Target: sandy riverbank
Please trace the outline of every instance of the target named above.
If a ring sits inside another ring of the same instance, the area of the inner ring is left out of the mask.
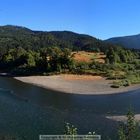
[[[126,87],[122,87],[117,89],[113,88],[110,87],[112,81],[111,81],[99,76],[95,76],[75,75],[69,75],[63,74],[63,75],[45,76],[37,76],[19,77],[13,77],[16,79],[23,82],[32,84],[45,88],[53,90],[67,93],[80,94],[94,95],[105,94],[110,94],[124,92],[137,89],[140,87],[139,85],[137,85]]]
[[[124,115],[120,116],[106,116],[106,118],[112,120],[117,121],[121,121],[123,122],[127,121],[127,117]],[[140,114],[135,114],[134,117],[136,121],[140,121]]]

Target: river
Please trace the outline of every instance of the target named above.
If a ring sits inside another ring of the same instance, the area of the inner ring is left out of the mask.
[[[0,77],[0,129],[1,135],[5,135],[14,136],[18,137],[18,139],[23,140],[39,140],[39,134],[64,134],[64,126],[65,122],[69,122],[77,127],[79,134],[86,134],[94,131],[102,136],[102,140],[107,140],[108,136],[115,140],[116,135],[117,131],[118,123],[114,121],[106,119],[105,116],[108,115],[122,115],[126,114],[130,104],[133,108],[135,113],[140,113],[140,91],[138,90],[125,93],[116,94],[110,95],[77,95],[71,94],[65,93],[67,94],[52,91],[45,89],[29,84],[24,83],[8,77]]]

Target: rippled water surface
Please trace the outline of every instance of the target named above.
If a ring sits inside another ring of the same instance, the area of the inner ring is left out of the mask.
[[[107,95],[88,95],[90,96],[81,95],[65,94],[52,91],[41,88],[30,84],[26,84],[18,81],[12,78],[0,77],[0,131],[2,135],[10,135],[18,137],[25,140],[38,140],[38,134],[63,134],[64,130],[64,122],[69,122],[75,125],[79,130],[79,134],[86,134],[90,131],[96,131],[97,133],[102,135],[102,139],[107,139],[107,137],[115,137],[116,128],[118,124],[112,121],[105,118],[105,115],[124,115],[127,111],[130,104],[134,109],[135,113],[140,113],[140,91],[138,90],[125,93],[121,94]]]

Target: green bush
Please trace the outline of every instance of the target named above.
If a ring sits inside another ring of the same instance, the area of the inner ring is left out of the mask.
[[[114,84],[110,86],[113,88],[119,88],[120,86],[116,84],[117,85]]]
[[[123,79],[125,80],[121,80],[113,81],[113,82],[111,86],[113,88],[118,88],[122,86],[125,86],[126,87],[131,85],[131,82],[127,79]]]

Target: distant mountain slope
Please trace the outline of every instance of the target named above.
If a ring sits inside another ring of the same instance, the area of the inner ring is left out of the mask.
[[[3,35],[8,36],[12,36],[17,35],[15,36],[20,35],[24,35],[35,34],[32,32],[33,31],[29,29],[24,27],[19,26],[7,25],[5,26],[0,26],[0,35],[3,36],[1,35],[5,36]]]
[[[61,48],[66,48],[64,47],[70,48],[73,50],[90,50],[88,51],[95,50],[99,50],[104,51],[109,45],[110,44],[106,43],[105,42],[88,35],[80,34],[69,31],[54,31],[50,32],[38,31],[33,31],[27,28],[19,26],[7,25],[5,26],[0,26],[0,47],[3,48],[7,48],[22,47],[28,49],[28,48],[37,49],[41,47],[46,47],[57,46]]]
[[[136,49],[140,49],[140,34],[137,35],[129,36],[120,37],[116,37],[105,40],[107,42],[117,44],[127,48],[131,48],[134,49],[132,48]]]
[[[62,41],[60,42],[64,42],[68,45],[69,43],[71,46],[75,46],[76,48],[84,50],[85,49],[91,49],[95,50],[93,49],[97,50],[95,49],[100,48],[106,44],[102,41],[91,36],[83,34],[80,34],[68,31],[51,31],[53,32],[48,32],[52,35],[58,40]]]

